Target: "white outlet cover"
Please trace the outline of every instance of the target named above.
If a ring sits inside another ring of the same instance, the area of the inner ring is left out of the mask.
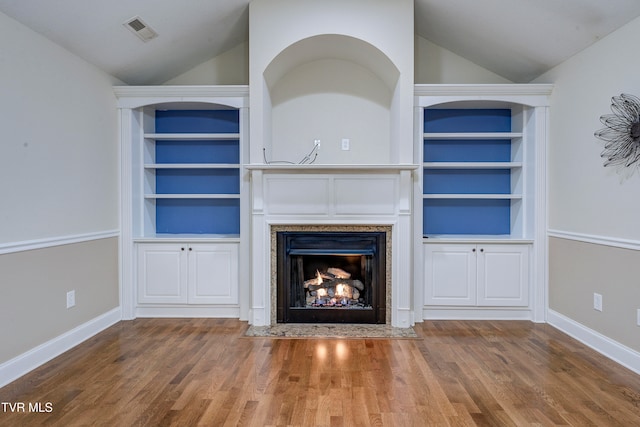
[[[75,306],[75,291],[71,291],[67,292],[67,301],[66,308],[70,308],[74,306]]]
[[[602,311],[603,310],[602,305],[602,295],[595,293],[594,294],[594,301],[593,305],[595,310],[600,311]]]

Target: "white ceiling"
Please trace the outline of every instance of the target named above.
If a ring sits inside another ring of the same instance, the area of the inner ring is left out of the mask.
[[[640,15],[640,0],[480,0],[415,0],[416,33],[432,42],[506,78],[517,83],[527,83]]]
[[[229,49],[248,39],[248,0],[188,0],[174,1],[140,0],[115,1],[81,0],[0,0],[0,11],[40,33],[128,84],[160,84]],[[415,0],[415,30],[418,35],[514,82],[524,83],[529,81],[640,15],[640,0]],[[145,44],[121,24],[138,15],[160,35]]]

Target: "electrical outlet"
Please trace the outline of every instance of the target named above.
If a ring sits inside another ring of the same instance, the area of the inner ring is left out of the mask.
[[[72,307],[75,306],[75,290],[73,290],[66,293],[66,307],[67,309]]]
[[[341,141],[341,147],[343,151],[347,151],[350,150],[350,140],[346,138],[343,138]]]
[[[640,326],[640,309],[638,309],[637,312],[637,325]]]
[[[603,311],[603,306],[602,295],[597,293],[594,293],[593,302],[593,308],[598,311]]]
[[[320,148],[321,142],[321,140],[319,139],[314,139],[314,146],[318,146],[316,147]]]

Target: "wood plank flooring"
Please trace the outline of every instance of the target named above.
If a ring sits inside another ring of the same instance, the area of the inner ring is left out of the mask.
[[[13,426],[405,426],[640,426],[640,377],[591,350],[549,326],[518,321],[429,321],[415,326],[420,339],[283,339],[243,337],[246,323],[228,319],[140,319],[120,323],[0,390],[0,426]]]

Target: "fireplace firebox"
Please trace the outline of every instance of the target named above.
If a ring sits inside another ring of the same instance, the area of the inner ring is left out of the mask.
[[[345,231],[335,232],[308,232],[285,231],[276,233],[277,255],[277,306],[276,315],[278,323],[359,323],[382,324],[386,322],[386,232],[378,231],[356,232]]]

